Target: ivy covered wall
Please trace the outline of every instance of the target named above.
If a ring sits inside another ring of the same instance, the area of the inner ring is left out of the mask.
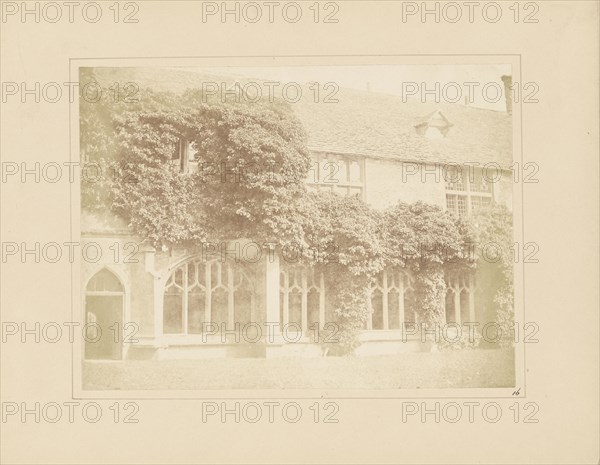
[[[305,263],[317,267],[327,267],[327,290],[332,294],[334,313],[341,331],[341,352],[352,351],[358,344],[357,335],[369,313],[369,286],[385,267],[403,267],[411,271],[415,278],[416,309],[421,322],[428,324],[443,322],[446,287],[444,276],[448,270],[476,273],[480,282],[487,282],[479,302],[496,318],[509,325],[512,313],[512,263],[509,256],[512,233],[511,213],[500,204],[483,208],[469,220],[461,219],[437,204],[400,198],[383,211],[372,208],[357,197],[346,197],[324,192],[309,192],[304,183],[310,164],[306,134],[286,102],[222,103],[193,89],[181,95],[142,90],[138,102],[113,102],[106,98],[99,102],[81,102],[81,153],[87,163],[96,165],[104,175],[92,182],[82,177],[82,207],[88,210],[113,213],[124,219],[135,234],[161,250],[183,247],[197,247],[206,241],[229,241],[246,238],[301,250],[330,250],[328,254],[305,254]],[[194,145],[198,164],[212,169],[200,169],[192,173],[182,173],[176,157],[182,140]],[[487,241],[498,242],[505,257],[491,264],[481,255],[480,245]],[[93,80],[93,75],[83,73],[82,80]]]

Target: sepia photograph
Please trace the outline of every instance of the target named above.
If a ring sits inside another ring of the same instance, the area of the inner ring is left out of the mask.
[[[600,1],[594,0],[405,1],[401,0],[98,0],[94,1],[0,0],[0,463],[8,465],[335,464],[561,465],[600,464]]]
[[[444,64],[247,68],[80,67],[81,234],[83,258],[80,281],[84,308],[83,389],[96,390],[276,389],[388,389],[515,388],[515,344],[520,336],[513,305],[513,271],[515,252],[512,209],[514,177],[512,100],[514,93],[511,64],[455,65]]]

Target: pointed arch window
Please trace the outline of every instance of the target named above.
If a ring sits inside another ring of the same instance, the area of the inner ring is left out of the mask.
[[[163,332],[169,334],[198,334],[208,330],[208,324],[216,324],[215,329],[221,329],[223,325],[232,329],[237,322],[242,326],[253,321],[256,314],[256,294],[253,282],[242,268],[231,263],[217,260],[207,262],[201,259],[197,259],[185,263],[173,270],[165,285],[163,300]]]
[[[385,269],[377,278],[373,286],[371,286],[371,296],[370,307],[371,313],[365,324],[365,329],[374,330],[401,329],[404,323],[414,323],[416,318],[414,300],[413,278],[407,271],[400,269]]]

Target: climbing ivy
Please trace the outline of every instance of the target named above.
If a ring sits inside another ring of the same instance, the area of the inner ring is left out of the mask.
[[[343,197],[330,192],[316,192],[307,194],[301,219],[301,223],[308,249],[322,252],[317,255],[311,254],[306,261],[324,272],[329,303],[334,312],[338,329],[338,340],[331,348],[333,354],[341,354],[349,352],[358,346],[358,332],[363,328],[369,314],[369,286],[377,274],[383,270],[384,264],[380,241],[381,221],[381,214],[369,207],[358,197]]]
[[[505,205],[493,204],[487,208],[479,210],[471,219],[470,231],[471,239],[475,245],[473,249],[477,265],[476,272],[476,278],[479,283],[477,299],[478,305],[487,319],[484,323],[496,322],[500,326],[501,336],[498,344],[502,347],[512,346],[514,330],[513,273],[514,260],[513,251],[512,214]]]
[[[416,308],[421,322],[431,324],[443,322],[445,289],[444,272],[450,269],[471,269],[482,259],[464,253],[470,242],[490,240],[508,241],[510,212],[494,208],[477,215],[470,223],[437,206],[419,202],[412,204],[400,202],[382,212],[376,211],[357,197],[345,197],[325,192],[308,192],[305,186],[310,160],[303,129],[286,102],[223,103],[194,89],[180,95],[143,90],[137,103],[105,102],[94,104],[83,102],[80,109],[82,150],[87,158],[103,167],[107,174],[100,183],[82,179],[82,203],[85,208],[112,211],[126,220],[135,233],[162,249],[183,245],[198,245],[206,240],[223,241],[247,238],[297,249],[304,262],[326,272],[328,297],[340,331],[335,353],[348,353],[357,347],[359,330],[363,328],[369,313],[369,288],[385,267],[402,267],[411,270],[415,277]],[[504,260],[500,266],[503,280],[492,300],[508,315],[512,312],[512,268]],[[181,173],[176,158],[180,140],[191,142],[197,151],[198,171],[190,174]]]

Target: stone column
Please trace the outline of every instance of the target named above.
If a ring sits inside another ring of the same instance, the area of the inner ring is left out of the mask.
[[[234,291],[234,275],[232,267],[230,263],[227,263],[227,277],[228,299],[228,311],[227,322],[228,330],[233,330],[234,328],[235,315],[234,314],[234,300],[235,296]]]
[[[305,267],[302,271],[302,283],[301,306],[301,329],[303,337],[307,335],[308,329],[308,292],[307,271]]]
[[[154,277],[153,283],[154,291],[154,334],[155,342],[160,344],[163,336],[163,319],[164,289],[164,283],[162,279],[158,277]]]
[[[284,281],[283,289],[284,287],[283,296],[283,319],[282,323],[285,327],[289,322],[289,273],[285,272],[283,277]]]
[[[373,310],[372,303],[372,299],[373,291],[371,288],[369,295],[369,297],[367,303],[368,312],[367,321],[367,330],[372,330]]]
[[[279,325],[280,321],[280,264],[279,257],[275,252],[266,258],[265,275],[265,287],[264,294],[266,321],[270,325],[264,329],[268,330],[267,337],[267,343],[276,343],[280,342],[280,329]],[[268,339],[271,335],[272,339]]]
[[[469,305],[469,316],[470,322],[475,322],[476,320],[475,307],[475,289],[474,280],[472,276],[469,279],[468,301]]]
[[[319,329],[322,330],[324,329],[325,321],[325,290],[324,277],[323,273],[320,273],[320,278],[319,283],[320,281],[319,304]]]
[[[404,281],[404,276],[399,274],[398,297],[398,305],[399,323],[399,327],[401,330],[405,321],[405,307],[404,300],[405,296]]]
[[[204,269],[205,275],[205,309],[204,307],[205,316],[204,317],[205,323],[212,323],[212,314],[211,310],[212,294],[211,271],[211,263],[209,262],[205,264],[205,271]]]
[[[160,346],[163,335],[163,307],[164,281],[159,273],[155,269],[155,262],[156,250],[152,247],[146,244],[140,245],[140,250],[144,255],[144,270],[152,276],[152,302],[151,307],[147,310],[152,313],[153,327],[152,334],[155,346]]]
[[[455,320],[456,324],[461,325],[461,290],[459,285],[458,285],[453,289],[454,293],[454,304]]]
[[[383,274],[382,303],[382,312],[383,324],[382,328],[385,330],[389,329],[389,319],[388,296],[388,288],[387,271],[384,269]]]

